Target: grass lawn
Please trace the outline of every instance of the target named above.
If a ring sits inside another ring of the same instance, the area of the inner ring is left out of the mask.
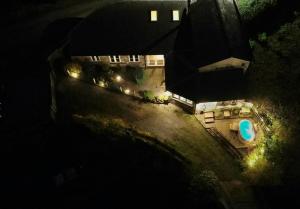
[[[245,182],[241,174],[241,168],[238,162],[234,160],[220,144],[210,135],[206,131],[193,116],[184,112],[178,107],[172,104],[166,105],[157,105],[148,103],[144,103],[131,97],[116,93],[109,92],[97,86],[90,85],[71,78],[64,77],[59,83],[57,87],[58,97],[58,109],[63,109],[63,114],[59,114],[66,119],[68,115],[91,130],[95,133],[113,133],[122,136],[127,135],[138,136],[157,149],[162,149],[170,153],[175,158],[184,163],[189,175],[196,177],[207,171],[212,171],[217,177],[223,189],[220,192],[221,196],[228,198],[232,204],[238,207],[240,204],[249,205],[254,209],[256,204],[251,190]]]
[[[66,78],[60,84],[58,88],[61,93],[61,103],[64,109],[70,109],[70,114],[75,114],[96,120],[111,119],[122,121],[127,126],[148,134],[156,138],[160,141],[174,149],[188,160],[191,164],[192,170],[197,171],[204,169],[211,170],[215,172],[221,180],[228,181],[234,179],[240,179],[240,170],[238,165],[226,151],[212,138],[192,115],[187,114],[173,104],[165,105],[158,105],[143,103],[137,101],[130,97],[119,94],[109,92],[104,90],[99,87],[81,83],[76,80]]]

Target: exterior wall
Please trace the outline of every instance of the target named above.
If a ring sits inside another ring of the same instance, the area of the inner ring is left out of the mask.
[[[180,107],[189,112],[193,114],[195,113],[195,104],[194,102],[179,95],[169,92],[169,94],[174,101],[176,105],[180,106]]]
[[[250,61],[240,59],[232,57],[218,62],[212,63],[214,64],[207,65],[198,69],[200,73],[201,72],[208,72],[222,70],[222,69],[230,67],[243,69],[245,73],[248,68],[250,63]]]
[[[148,68],[149,67],[155,66],[153,67],[160,66],[165,66],[165,60],[164,55],[146,55],[146,60]]]
[[[179,95],[172,93],[171,94],[171,95],[173,99],[185,104],[189,106],[193,106],[194,102],[183,97]]]
[[[141,67],[145,67],[147,63],[147,67],[156,67],[161,66],[161,67],[165,66],[165,62],[164,55],[150,55],[142,56],[144,55],[139,55],[139,62],[129,62],[129,55],[120,55],[121,62],[115,63],[110,62],[110,60],[109,56],[97,56],[98,57],[100,58],[100,61],[93,61],[92,56],[95,56],[97,55],[93,55],[89,56],[72,56],[72,60],[76,60],[86,62],[100,62],[112,65],[137,65]],[[155,65],[151,64],[151,62],[153,63],[154,61]]]
[[[72,56],[71,59],[75,61],[80,61],[85,62],[89,61],[88,62],[92,61],[90,56]]]
[[[132,65],[136,66],[137,65],[143,68],[145,67],[145,56],[139,55],[139,61],[137,62],[129,62],[129,55],[120,55],[121,62],[115,63],[110,62],[110,60],[109,56],[98,56],[100,59],[100,61],[93,61],[91,57],[92,56],[72,56],[72,60],[75,60],[87,62],[93,62],[98,63],[96,62],[103,63],[104,63],[112,65]]]
[[[196,114],[198,114],[203,111],[210,111],[215,109],[217,105],[217,102],[208,102],[206,103],[200,103],[196,104],[195,111]]]

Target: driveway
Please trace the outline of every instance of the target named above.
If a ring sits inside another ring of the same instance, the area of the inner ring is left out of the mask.
[[[58,91],[62,96],[60,103],[66,105],[62,109],[70,108],[73,113],[85,115],[98,115],[102,117],[116,118],[121,119],[142,131],[149,132],[156,137],[162,142],[170,146],[189,160],[192,165],[192,169],[209,169],[214,171],[222,181],[229,181],[240,178],[240,171],[237,164],[234,160],[206,131],[195,118],[194,116],[186,113],[176,106],[172,104],[166,105],[159,105],[144,103],[137,101],[131,97],[107,91],[99,87],[80,82],[70,78],[64,78],[58,85]]]

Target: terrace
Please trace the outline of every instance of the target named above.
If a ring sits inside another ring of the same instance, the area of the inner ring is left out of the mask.
[[[144,66],[140,64],[125,64],[127,65],[116,64],[112,65],[107,63],[84,61],[79,61],[77,60],[65,65],[65,69],[67,74],[71,77],[96,85],[102,88],[105,88],[110,91],[114,91],[142,99],[146,97],[150,100],[159,99],[163,102],[169,98],[165,94],[165,70],[163,66]]]
[[[247,154],[256,147],[259,141],[263,138],[266,128],[262,122],[257,112],[252,103],[247,102],[243,100],[236,100],[234,101],[218,102],[206,104],[198,104],[205,108],[201,110],[195,115],[198,120],[205,128],[229,150],[237,157],[241,158]],[[243,122],[247,122],[248,127],[244,127],[244,124],[241,124],[241,120]],[[249,136],[246,134],[251,134]],[[199,111],[199,105],[198,108]]]

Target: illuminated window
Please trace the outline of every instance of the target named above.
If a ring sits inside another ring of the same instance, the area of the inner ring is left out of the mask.
[[[173,21],[179,21],[180,19],[179,14],[179,10],[173,10],[172,13],[173,17]]]
[[[189,104],[193,104],[193,101],[192,101],[188,99],[185,101]]]
[[[129,58],[129,62],[139,62],[139,56],[137,55],[130,55]]]
[[[149,60],[148,63],[149,66],[155,66],[156,65],[156,61],[154,60]]]
[[[179,95],[175,94],[173,94],[173,97],[177,99],[179,99]]]
[[[179,99],[182,101],[186,102],[186,98],[182,97],[181,95]]]
[[[164,64],[164,60],[157,60],[157,65],[159,66],[163,66]]]
[[[117,63],[121,62],[121,59],[119,55],[111,55],[113,56],[109,56],[111,64],[112,63]]]
[[[94,62],[100,61],[100,56],[90,56],[90,59]]]
[[[151,10],[150,15],[151,15],[151,19],[152,23],[153,21],[157,21],[158,17],[157,12],[157,10]]]
[[[164,55],[147,55],[146,58],[147,66],[164,66]]]

